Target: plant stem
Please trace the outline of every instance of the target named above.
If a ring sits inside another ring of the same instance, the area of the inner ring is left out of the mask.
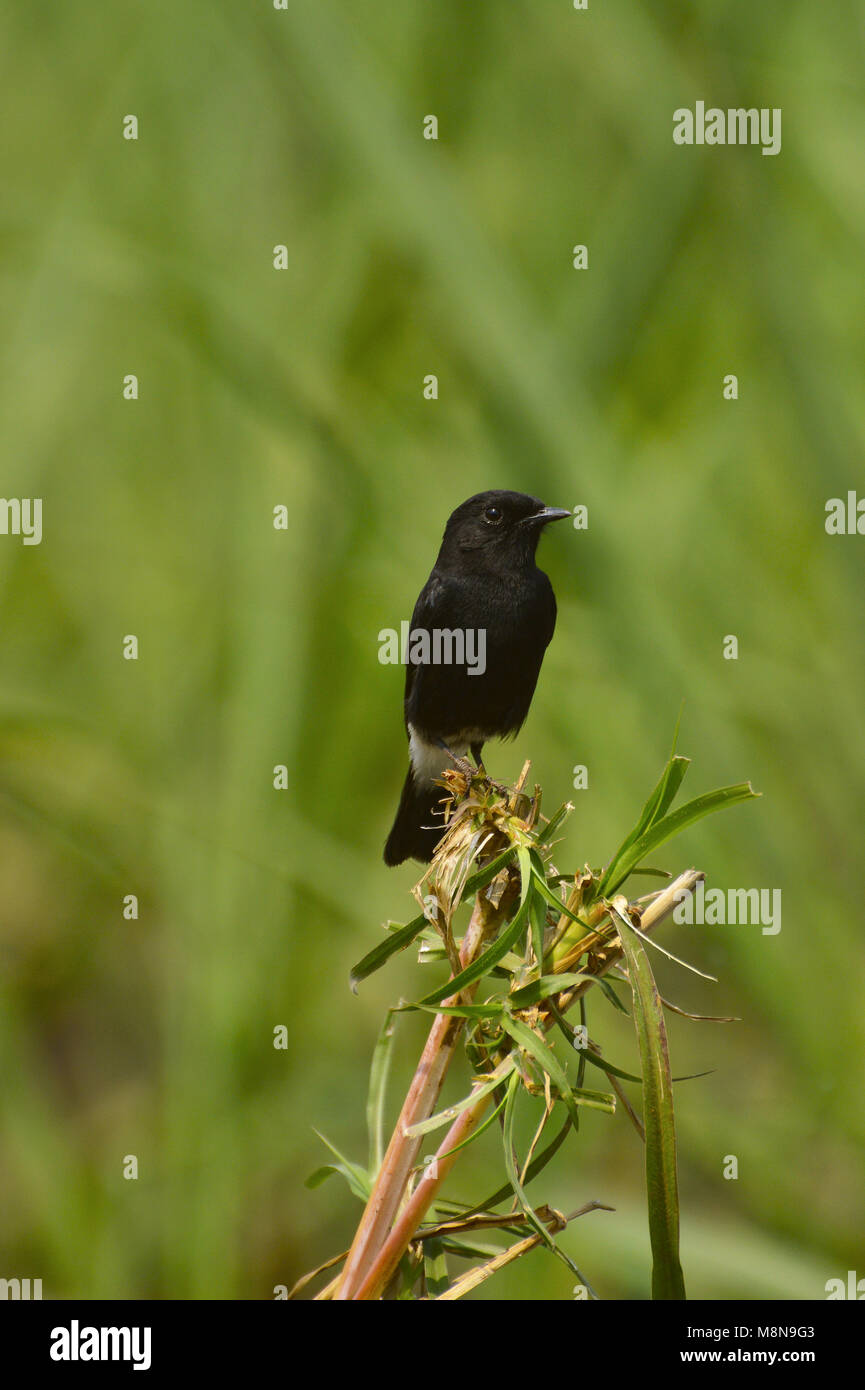
[[[406,1188],[423,1136],[406,1137],[406,1129],[425,1120],[433,1113],[448,1069],[464,1026],[464,1020],[458,1017],[438,1014],[435,1018],[414,1077],[357,1231],[335,1296],[337,1300],[355,1299],[371,1264],[380,1251]],[[463,968],[472,962],[488,937],[494,935],[508,910],[517,885],[512,877],[496,901],[489,897],[489,887],[478,894],[469,925],[460,949],[460,963]],[[465,1001],[473,997],[476,986],[464,992]],[[454,996],[444,1001],[446,1005],[458,1004],[459,998]]]
[[[355,1261],[352,1282],[348,1285],[344,1274],[338,1297],[366,1301],[379,1298],[395,1272],[401,1259],[458,1156],[453,1150],[469,1136],[482,1117],[493,1096],[488,1093],[459,1115],[445,1137],[433,1162],[429,1164],[416,1189],[400,1213],[389,1235],[373,1250],[371,1240],[364,1243],[363,1250],[370,1258],[364,1271],[361,1256]],[[643,933],[650,931],[666,918],[676,905],[678,893],[693,891],[703,874],[692,869],[682,874],[647,905],[642,915],[640,928]],[[622,958],[622,950],[607,943],[596,974],[604,973]],[[407,1101],[383,1164],[382,1173],[403,1125],[416,1122],[405,1118]],[[443,1016],[437,1016],[415,1080],[420,1076],[432,1041]],[[586,992],[592,982],[587,980],[569,993],[570,1003]],[[398,1205],[400,1193],[388,1192],[392,1216]],[[359,1236],[376,1195],[375,1190],[359,1227]],[[386,1228],[381,1219],[375,1228],[378,1235]],[[433,1098],[427,1111],[421,1118],[427,1118],[432,1111]],[[417,1153],[419,1140],[412,1147],[412,1155]],[[458,1018],[452,1018],[452,1023],[462,1023]],[[409,1163],[406,1169],[404,1183],[408,1176]],[[447,1060],[452,1056],[453,1042]],[[384,1209],[379,1203],[378,1214]],[[403,1141],[403,1148],[411,1141]]]

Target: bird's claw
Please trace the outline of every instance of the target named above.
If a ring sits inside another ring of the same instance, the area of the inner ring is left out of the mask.
[[[446,749],[455,769],[460,772],[466,779],[469,787],[475,782],[480,782],[482,786],[493,789],[501,797],[507,799],[512,795],[514,789],[501,782],[490,777],[482,763],[476,766],[467,758],[455,754]]]
[[[466,777],[470,784],[472,779],[477,775],[478,771],[468,758],[457,755],[448,750],[446,750],[453,763],[454,767]]]

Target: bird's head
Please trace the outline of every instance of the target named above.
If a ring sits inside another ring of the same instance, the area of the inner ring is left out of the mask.
[[[440,558],[455,559],[459,556],[493,568],[515,565],[533,558],[542,531],[549,522],[570,516],[570,511],[545,506],[538,497],[507,490],[491,490],[471,496],[451,514],[445,530]]]

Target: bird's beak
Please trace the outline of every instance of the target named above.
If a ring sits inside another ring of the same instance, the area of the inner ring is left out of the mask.
[[[553,521],[566,518],[571,516],[571,512],[567,510],[549,507],[545,507],[540,511],[525,519],[525,524],[541,527]]]

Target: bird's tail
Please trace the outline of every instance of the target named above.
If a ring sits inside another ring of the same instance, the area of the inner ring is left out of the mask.
[[[426,862],[430,861],[445,829],[442,800],[448,795],[442,786],[428,782],[417,784],[411,766],[405,780],[395,819],[384,849],[384,861],[389,866],[395,866],[410,858]]]

